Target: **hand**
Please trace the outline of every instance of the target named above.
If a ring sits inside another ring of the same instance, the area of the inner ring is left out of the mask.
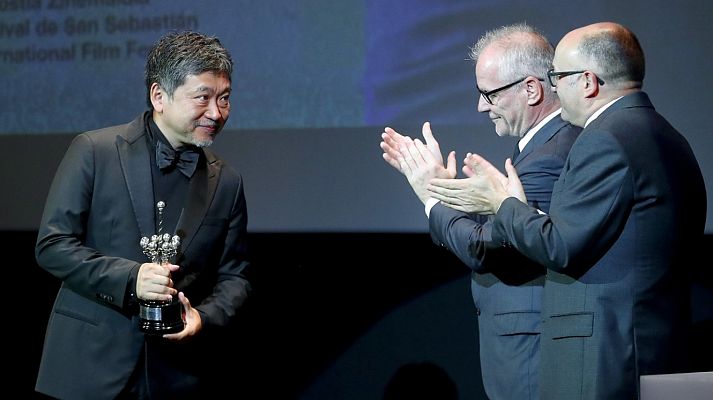
[[[512,164],[511,158],[507,158],[505,162],[505,170],[508,176],[506,177],[498,172],[494,172],[500,176],[502,185],[505,187],[509,195],[525,203],[527,202],[525,192],[516,170]],[[469,177],[473,175],[478,168],[483,168],[483,166],[479,167],[479,163],[482,161],[489,165],[486,160],[478,155],[468,153],[464,161],[463,172]]]
[[[189,301],[182,291],[177,294],[183,308],[182,314],[185,325],[182,331],[175,333],[163,335],[163,338],[172,341],[187,341],[194,337],[202,328],[202,321],[199,313],[196,309],[192,307]]]
[[[381,135],[382,139],[380,146],[383,151],[382,156],[386,162],[398,171],[403,174],[404,172],[401,167],[399,160],[402,156],[399,150],[400,144],[412,139],[410,137],[401,135],[390,127],[386,127]]]
[[[437,199],[447,206],[463,212],[485,214],[495,214],[505,198],[513,196],[525,201],[525,195],[516,172],[508,158],[505,166],[508,176],[504,175],[485,159],[477,155],[469,153],[464,162],[463,172],[469,177],[465,179],[453,180],[434,179],[428,187],[431,196]]]
[[[177,294],[177,290],[173,288],[173,282],[171,278],[171,272],[178,270],[180,266],[172,264],[167,264],[145,263],[141,265],[137,275],[136,290],[136,294],[139,299],[146,300],[171,300],[173,296]]]
[[[382,134],[381,148],[384,152],[383,157],[390,165],[406,176],[412,188],[421,201],[425,203],[429,197],[426,187],[431,178],[453,179],[456,175],[456,169],[455,152],[451,151],[448,156],[447,166],[444,166],[439,145],[431,132],[430,123],[426,122],[423,126],[422,132],[426,142],[425,146],[419,139],[413,140],[409,137],[400,134],[388,126]]]

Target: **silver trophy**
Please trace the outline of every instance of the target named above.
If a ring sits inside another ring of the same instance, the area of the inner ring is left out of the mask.
[[[156,335],[179,332],[184,328],[181,303],[175,296],[172,300],[147,300],[139,299],[139,308],[140,328],[145,334]],[[163,233],[163,210],[166,204],[161,200],[156,205],[158,212],[158,232],[150,238],[144,236],[140,240],[140,245],[145,255],[149,258],[151,262],[163,265],[171,262],[176,255],[180,244],[180,236]]]

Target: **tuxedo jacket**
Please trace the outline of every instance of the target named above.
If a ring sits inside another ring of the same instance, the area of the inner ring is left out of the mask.
[[[496,215],[493,226],[493,241],[512,246],[548,268],[544,290],[541,370],[543,399],[637,399],[640,375],[686,372],[685,347],[689,315],[689,299],[687,291],[687,269],[697,265],[686,260],[703,233],[706,216],[706,193],[700,168],[688,143],[654,108],[645,93],[639,92],[620,98],[584,129],[572,147],[560,178],[555,184],[549,215],[542,215],[513,197],[505,200]]]
[[[36,389],[57,398],[92,399],[114,399],[126,384],[137,363],[145,363],[154,397],[180,398],[190,393],[208,362],[215,364],[224,352],[207,353],[214,332],[230,323],[248,296],[250,285],[245,276],[247,215],[242,180],[239,174],[208,150],[203,149],[205,165],[199,166],[190,181],[187,198],[175,231],[181,238],[180,250],[174,263],[181,269],[173,274],[174,287],[183,292],[200,314],[204,328],[197,338],[187,343],[175,344],[160,339],[147,341],[139,330],[136,306],[126,296],[131,273],[135,277],[140,265],[149,261],[139,244],[140,237],[155,234],[155,210],[149,149],[142,115],[129,124],[84,133],[75,137],[59,166],[48,195],[36,244],[36,258],[39,265],[62,282],[49,318]]]
[[[481,368],[484,386],[490,399],[537,399],[538,393],[539,342],[542,293],[545,269],[512,249],[493,246],[485,258],[486,244],[492,241],[492,218],[460,212],[439,204],[432,208],[429,219],[431,236],[435,243],[445,246],[472,269],[471,289],[478,317]],[[558,115],[542,127],[515,158],[513,162],[523,185],[528,201],[532,206],[547,212],[554,183],[558,178],[570,149],[581,129],[566,122]]]

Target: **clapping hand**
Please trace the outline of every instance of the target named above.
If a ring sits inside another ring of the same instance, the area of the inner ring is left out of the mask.
[[[525,203],[526,199],[520,180],[510,159],[506,159],[505,166],[507,176],[502,173],[484,158],[476,154],[469,153],[464,160],[463,173],[469,178],[461,179],[432,179],[427,187],[429,195],[449,207],[463,212],[483,214],[495,214],[504,200],[508,197],[516,197]]]
[[[432,133],[429,122],[425,122],[422,129],[422,133],[425,140],[425,144],[418,138],[414,140],[409,137],[400,134],[390,127],[386,127],[381,136],[383,141],[379,144],[383,152],[383,158],[390,165],[406,176],[410,185],[421,201],[425,203],[430,196],[426,188],[430,180],[434,178],[453,179],[456,175],[456,169],[455,152],[450,152],[445,166],[439,145]]]

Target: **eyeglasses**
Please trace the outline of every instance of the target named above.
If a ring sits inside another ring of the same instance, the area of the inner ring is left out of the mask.
[[[514,82],[510,83],[498,88],[488,91],[484,91],[477,87],[477,89],[487,103],[493,105],[493,100],[491,96],[496,93],[502,91],[522,82],[526,80],[530,76],[527,76]],[[540,82],[545,80],[541,78],[537,78]]]
[[[551,86],[556,87],[558,81],[563,77],[586,72],[586,70],[566,71],[554,71],[554,69],[550,69],[547,73],[548,80]]]

